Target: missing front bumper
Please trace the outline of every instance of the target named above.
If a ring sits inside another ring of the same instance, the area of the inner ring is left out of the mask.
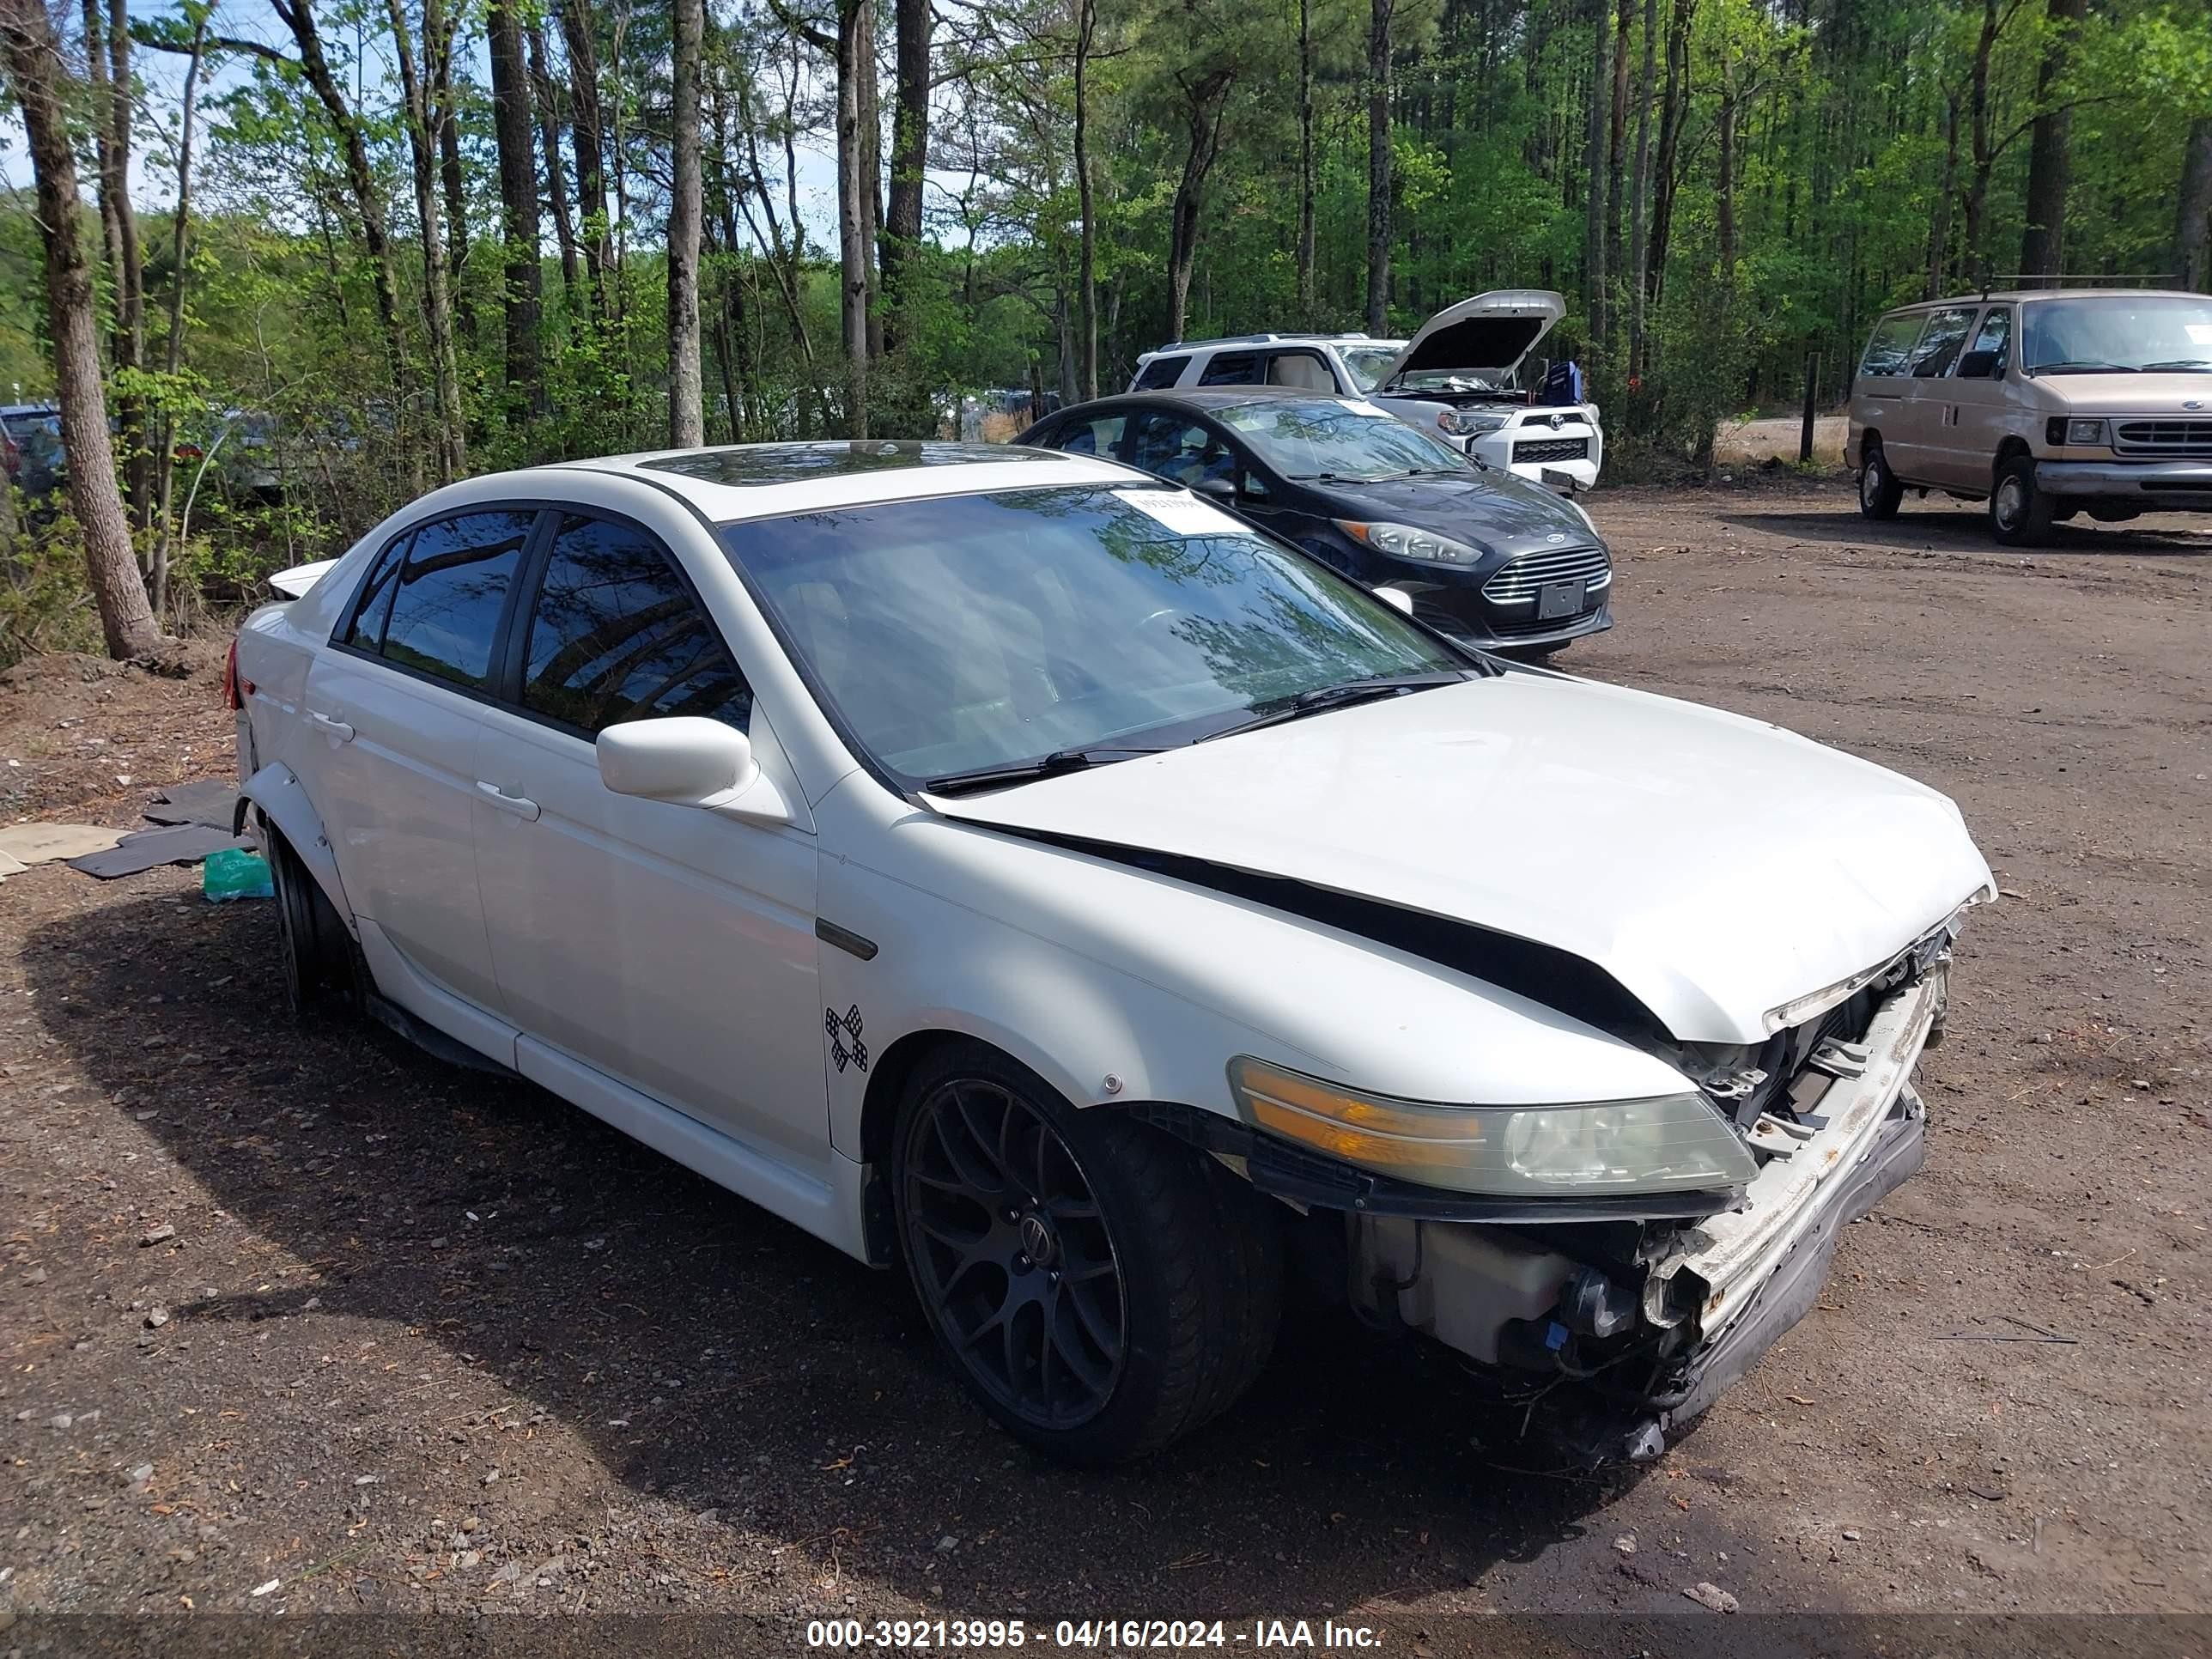
[[[1511,1398],[1543,1401],[1529,1426],[1581,1463],[1648,1460],[1746,1373],[1818,1302],[1843,1231],[1917,1171],[1924,1161],[1925,1108],[1909,1079],[1944,1009],[1944,977],[1940,969],[1893,992],[1875,1012],[1842,1075],[1801,1112],[1785,1157],[1772,1157],[1735,1208],[1674,1224],[1646,1218],[1635,1263],[1621,1254],[1620,1224],[1583,1215],[1563,1224],[1503,1227],[1371,1210],[1351,1217],[1350,1296],[1368,1319],[1424,1333],[1480,1364]],[[1587,1385],[1554,1390],[1562,1379]]]

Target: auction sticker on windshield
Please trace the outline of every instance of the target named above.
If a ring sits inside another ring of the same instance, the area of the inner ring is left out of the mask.
[[[1114,494],[1179,537],[1188,538],[1244,533],[1245,526],[1237,519],[1211,503],[1187,492],[1139,489],[1116,489]]]

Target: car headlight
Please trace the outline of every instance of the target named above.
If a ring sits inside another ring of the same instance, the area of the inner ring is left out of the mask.
[[[1354,539],[1390,556],[1442,565],[1471,566],[1485,556],[1483,550],[1437,533],[1395,523],[1335,520],[1338,528]]]
[[[1732,1127],[1703,1095],[1692,1091],[1631,1100],[1511,1107],[1418,1103],[1349,1091],[1247,1055],[1231,1061],[1228,1076],[1241,1115],[1255,1127],[1375,1173],[1431,1187],[1498,1196],[1559,1196],[1571,1193],[1631,1194],[1727,1188],[1746,1184],[1758,1173],[1755,1163]]]
[[[2100,418],[2087,419],[2069,419],[2066,427],[2065,442],[2069,445],[2105,446],[2108,443],[2106,422]]]
[[[1447,409],[1437,414],[1437,425],[1441,431],[1455,436],[1471,437],[1499,429],[1508,423],[1510,416],[1490,415],[1470,415]]]

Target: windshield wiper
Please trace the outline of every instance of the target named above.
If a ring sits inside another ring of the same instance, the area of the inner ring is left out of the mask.
[[[2142,366],[2143,372],[2165,371],[2182,371],[2201,369],[2212,370],[2212,359],[2196,358],[2171,360],[2149,363]]]
[[[1164,745],[1128,745],[1101,744],[1082,749],[1057,750],[1033,760],[943,775],[925,780],[921,787],[932,793],[952,795],[1043,778],[1127,758],[1162,752]]]
[[[1457,671],[1371,678],[1310,689],[1270,708],[1255,707],[1254,716],[1210,733],[1197,741],[1204,742],[1291,721],[1310,714],[1467,680],[1471,675]]]
[[[2091,360],[2069,360],[2034,365],[2030,372],[2035,374],[2056,372],[2141,372],[2132,366]]]

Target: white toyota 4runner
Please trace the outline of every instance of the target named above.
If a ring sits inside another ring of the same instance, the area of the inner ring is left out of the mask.
[[[1602,462],[1603,438],[1596,404],[1532,405],[1518,380],[1520,365],[1566,311],[1562,295],[1544,290],[1494,290],[1459,301],[1431,319],[1409,342],[1373,339],[1364,334],[1260,334],[1167,345],[1141,356],[1128,391],[1237,385],[1273,385],[1366,398],[1400,418],[1442,437],[1480,461],[1569,491],[1594,486]]]

